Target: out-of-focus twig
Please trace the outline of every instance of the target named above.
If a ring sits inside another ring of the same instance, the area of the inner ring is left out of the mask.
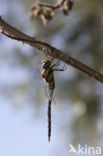
[[[85,65],[84,64],[79,62],[79,61],[72,57],[68,54],[63,53],[61,50],[59,50],[44,42],[36,40],[36,39],[25,34],[21,32],[12,26],[8,24],[0,17],[0,28],[2,29],[1,33],[10,38],[13,39],[17,40],[30,45],[33,46],[33,47],[38,49],[44,53],[45,55],[50,57],[53,58],[59,59],[64,62],[78,69],[89,76],[92,77],[102,83],[103,83],[103,74],[100,73]]]
[[[42,2],[37,1],[33,3],[30,9],[29,14],[29,15],[32,20],[35,16],[39,16],[42,20],[44,25],[46,25],[51,19],[52,21],[52,19],[54,15],[54,11],[57,9],[61,9],[64,14],[67,15],[68,13],[72,8],[73,4],[73,0],[60,0],[57,2],[58,3],[54,5]]]

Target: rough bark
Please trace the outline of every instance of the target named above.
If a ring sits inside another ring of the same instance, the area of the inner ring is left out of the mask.
[[[59,50],[44,42],[36,40],[36,39],[25,34],[18,30],[12,26],[8,24],[0,17],[0,27],[1,33],[12,39],[14,39],[18,41],[20,41],[34,47],[35,48],[39,49],[41,51],[47,56],[52,57],[50,58],[55,58],[59,59],[64,62],[78,69],[89,76],[92,77],[100,82],[102,82],[103,84],[103,74],[102,74],[87,66],[80,62],[74,58],[70,56],[71,55],[65,53],[60,50]]]

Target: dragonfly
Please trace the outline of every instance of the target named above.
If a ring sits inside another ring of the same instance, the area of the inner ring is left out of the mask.
[[[40,72],[41,76],[41,77],[45,83],[48,89],[48,94],[49,92],[48,99],[48,114],[47,112],[48,116],[48,140],[50,143],[51,131],[51,105],[53,98],[53,94],[55,87],[54,72],[55,71],[65,71],[67,67],[65,63],[64,65],[61,69],[55,68],[60,65],[60,61],[58,59],[57,62],[54,64],[52,64],[52,59],[46,59],[41,61],[42,65],[42,69],[43,67],[41,74]]]

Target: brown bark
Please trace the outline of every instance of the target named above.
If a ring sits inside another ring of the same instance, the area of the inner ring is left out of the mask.
[[[41,51],[47,56],[52,57],[50,58],[55,58],[59,59],[64,62],[78,69],[89,76],[92,77],[100,82],[102,82],[103,84],[103,74],[100,73],[87,66],[82,63],[81,63],[77,60],[67,54],[64,53],[60,50],[59,50],[44,42],[36,40],[36,39],[25,34],[21,32],[12,26],[8,24],[0,17],[0,25],[1,33],[12,39],[14,39],[18,41],[22,41],[24,43],[29,44],[29,45],[34,47],[35,48],[39,49]]]

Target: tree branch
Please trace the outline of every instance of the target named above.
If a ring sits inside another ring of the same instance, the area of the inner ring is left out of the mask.
[[[13,39],[17,40],[30,45],[34,47],[35,48],[39,49],[41,51],[47,56],[52,57],[50,58],[55,58],[59,59],[64,62],[78,69],[89,76],[92,77],[100,82],[102,82],[103,84],[103,75],[100,73],[85,65],[81,63],[77,60],[67,54],[64,53],[60,50],[59,50],[44,42],[36,40],[36,39],[25,34],[21,32],[12,26],[8,24],[0,17],[0,27],[1,33],[10,38]]]

